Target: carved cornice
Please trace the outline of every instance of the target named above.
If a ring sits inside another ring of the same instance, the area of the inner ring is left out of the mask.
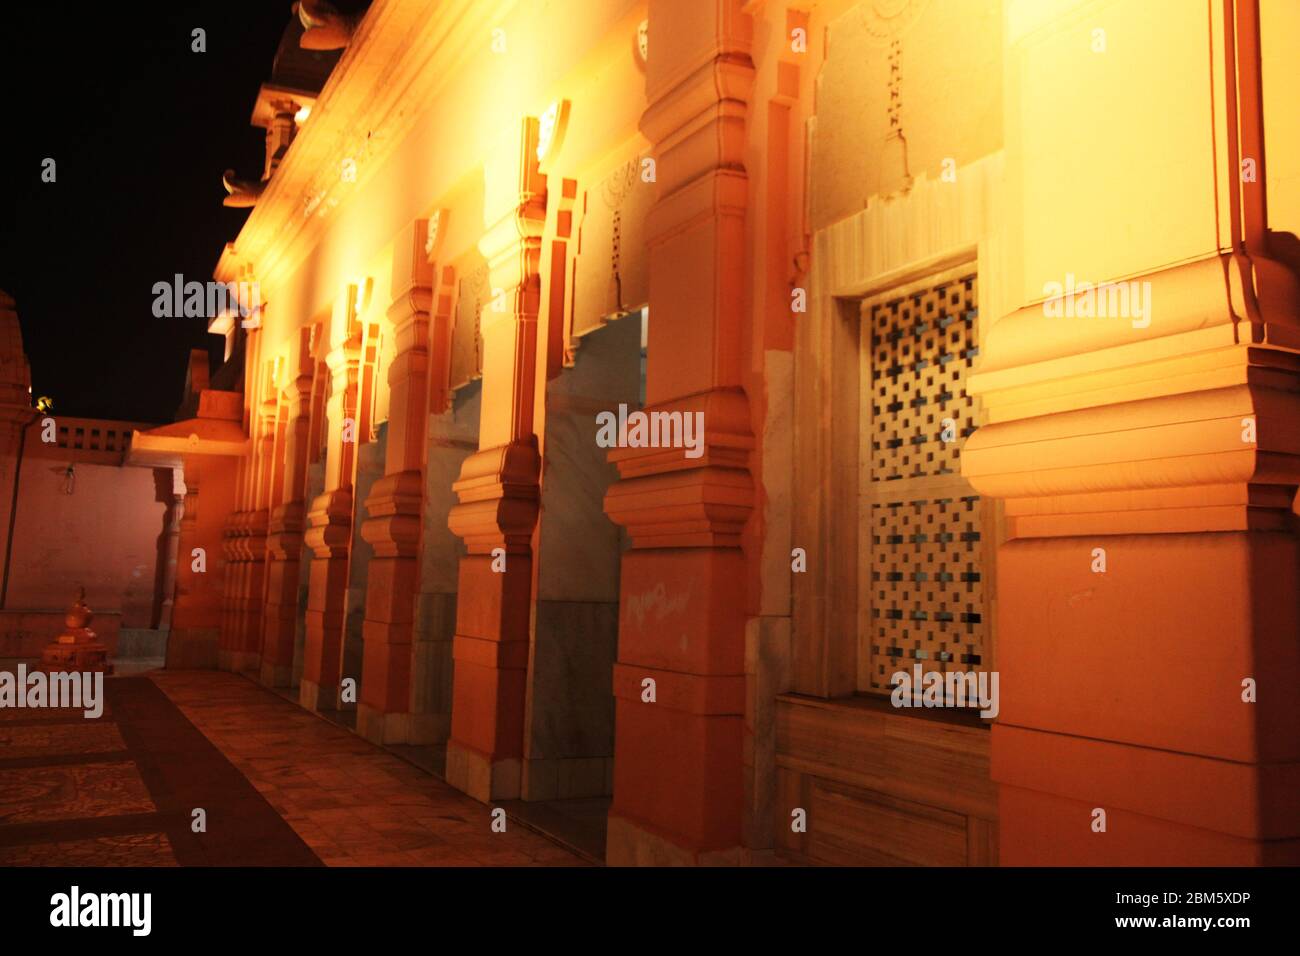
[[[228,282],[242,262],[255,263],[262,282],[273,286],[296,267],[321,240],[335,211],[361,191],[403,141],[429,102],[473,60],[483,55],[493,27],[506,18],[519,0],[374,0],[307,119],[234,243],[217,265],[216,277]],[[341,173],[345,159],[355,162],[355,177],[345,180]]]

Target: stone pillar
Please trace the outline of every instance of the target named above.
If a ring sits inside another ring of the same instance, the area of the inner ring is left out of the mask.
[[[231,671],[256,671],[261,629],[252,630],[254,619],[260,619],[260,600],[254,606],[254,595],[263,565],[265,530],[265,513],[258,514],[259,469],[261,458],[259,425],[261,416],[255,406],[256,356],[260,348],[260,329],[252,329],[246,347],[245,384],[247,427],[251,439],[249,453],[239,462],[237,476],[236,507],[227,520],[223,537],[223,552],[226,559],[222,624],[218,648],[218,668]]]
[[[702,455],[688,458],[682,448],[619,448],[609,454],[622,476],[604,498],[607,515],[627,528],[633,543],[622,559],[615,729],[614,800],[609,819],[607,858],[610,864],[738,862],[742,835],[745,674],[746,570],[739,539],[755,498],[747,462],[753,443],[747,399],[741,390],[745,313],[745,116],[754,70],[749,54],[750,22],[739,0],[651,0],[646,112],[640,126],[654,145],[659,199],[648,222],[651,314],[648,344],[647,411],[703,415]]]
[[[158,630],[170,631],[176,594],[177,568],[182,522],[184,517],[186,489],[183,467],[172,468],[172,499],[167,513],[165,561],[161,586],[161,600],[158,624]]]
[[[296,135],[297,129],[295,114],[300,108],[299,104],[288,97],[272,99],[270,104],[272,108],[272,117],[266,127],[266,144],[263,182],[269,182],[283,160]]]
[[[352,529],[352,477],[358,429],[357,412],[361,332],[357,317],[360,288],[350,283],[337,304],[331,324],[331,350],[325,359],[333,382],[326,409],[329,425],[325,491],[312,502],[307,518],[309,526],[304,539],[312,551],[300,703],[312,709],[336,709],[338,704],[343,631],[348,581],[348,560]]]
[[[468,553],[460,562],[456,633],[453,642],[454,669],[453,709],[446,773],[448,782],[481,800],[519,796],[529,638],[529,605],[532,581],[532,537],[537,518],[539,459],[533,426],[541,238],[545,217],[545,181],[536,167],[537,120],[525,119],[517,184],[509,210],[478,244],[488,263],[493,299],[505,308],[484,307],[481,327],[484,355],[480,450],[466,459],[454,487],[460,502],[452,508],[448,526],[467,543]]]
[[[30,371],[23,345],[20,325],[14,300],[6,293],[0,290],[0,525],[7,533],[14,518],[14,484],[19,481],[20,456],[27,441],[39,441],[39,434],[34,428],[32,436],[24,437],[25,431],[38,417],[37,411],[31,407]],[[1,558],[7,565],[0,568],[0,576],[7,583],[9,555],[7,549]],[[0,607],[6,595],[0,593]]]
[[[233,459],[188,454],[184,457],[185,499],[181,528],[175,604],[167,644],[167,667],[180,669],[217,667],[218,649],[225,633],[222,624],[227,609],[228,587],[224,542],[225,528],[221,518],[235,502],[238,462]],[[201,549],[203,564],[196,563],[195,548]]]
[[[998,550],[994,661],[1001,678],[1001,712],[992,730],[992,776],[999,789],[1001,865],[1293,865],[1300,861],[1300,604],[1300,545],[1294,508],[1300,476],[1300,292],[1295,276],[1270,258],[1267,239],[1254,3],[1194,9],[1171,6],[1158,65],[1131,45],[1150,35],[1138,4],[1107,21],[1109,63],[1088,50],[1090,20],[1052,25],[1015,20],[1007,72],[1018,125],[1009,130],[1008,170],[1020,247],[1016,308],[992,324],[979,373],[967,381],[989,418],[964,447],[963,472],[981,493],[1005,499],[1005,539]],[[1109,141],[1145,146],[1099,163],[1061,150],[1082,116],[1100,109],[1091,78],[1099,70],[1127,93],[1105,103]],[[1069,191],[1024,170],[1045,155],[1063,157],[1053,179],[1070,181]],[[1161,116],[1161,137],[1146,137],[1151,116]],[[1258,163],[1258,178],[1240,175],[1246,158]]]
[[[255,535],[258,480],[258,428],[260,417],[257,407],[262,329],[256,326],[248,329],[245,344],[243,393],[245,397],[244,427],[250,437],[249,450],[239,463],[235,507],[227,524],[227,535],[222,545],[229,561],[226,571],[226,592],[229,596],[223,620],[218,656],[218,665],[222,670],[243,671],[249,668],[249,647],[260,641],[260,633],[249,635],[252,576],[250,565],[254,553],[248,540]]]
[[[298,353],[298,373],[285,390],[284,397],[288,406],[285,434],[282,502],[271,511],[268,526],[265,618],[260,680],[269,687],[288,687],[291,683],[299,599],[299,586],[306,515],[304,500],[311,421],[315,363],[311,354],[310,329],[303,330]]]
[[[407,228],[395,243],[391,289],[392,301],[387,311],[395,339],[394,357],[387,373],[390,390],[384,477],[375,483],[364,505],[368,516],[361,529],[362,536],[375,550],[369,565],[363,650],[364,679],[358,710],[357,732],[378,743],[406,743],[411,739],[411,707],[412,643],[416,595],[419,588],[419,554],[423,485],[424,444],[429,402],[429,370],[428,329],[432,295],[432,269],[425,250],[428,222],[421,219]]]
[[[17,401],[5,401],[2,394],[9,389],[0,380],[0,526],[6,531],[16,519],[15,483],[21,488],[19,471],[29,443],[39,441],[39,414],[36,410]],[[5,604],[11,549],[6,547],[0,554],[0,604],[0,608]],[[8,370],[0,370],[0,376],[5,376]]]
[[[424,487],[420,549],[420,590],[417,596],[412,642],[412,743],[444,746],[449,738],[453,695],[453,644],[456,627],[457,581],[463,545],[447,525],[450,512],[456,503],[455,484],[465,458],[477,450],[482,388],[470,387],[455,397],[449,388],[456,277],[453,267],[436,267],[435,305],[430,317],[429,350],[430,399],[424,459]],[[429,220],[432,230],[440,217]]]
[[[247,466],[248,482],[245,493],[250,509],[242,514],[236,544],[239,560],[239,567],[235,631],[230,669],[255,675],[259,673],[263,630],[267,536],[269,517],[270,485],[275,466],[277,405],[273,385],[269,381],[263,391],[264,397],[255,416],[258,437],[254,443]]]
[[[243,560],[239,542],[242,522],[246,516],[245,512],[236,510],[232,512],[223,524],[221,551],[224,562],[223,575],[223,594],[217,654],[217,667],[222,670],[234,670],[234,655],[239,645],[238,628],[241,618],[241,581],[243,570]],[[242,500],[242,489],[248,460],[241,460],[236,467],[238,491],[236,497],[237,502]]]

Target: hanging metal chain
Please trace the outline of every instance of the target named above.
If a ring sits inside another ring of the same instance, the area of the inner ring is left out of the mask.
[[[616,297],[615,312],[621,314],[627,311],[623,298],[621,275],[621,232],[622,206],[625,199],[634,185],[640,164],[640,159],[634,159],[610,176],[602,185],[602,198],[611,212],[612,231],[611,244],[611,272]]]
[[[623,301],[621,278],[621,208],[614,210],[613,217],[612,245],[611,256],[611,266],[615,289],[617,310],[621,313],[626,311]]]

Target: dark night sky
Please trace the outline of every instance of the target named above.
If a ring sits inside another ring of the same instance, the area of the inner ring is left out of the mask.
[[[206,333],[206,319],[154,318],[152,285],[182,272],[187,280],[208,281],[225,242],[233,240],[249,211],[223,208],[222,171],[230,166],[249,179],[261,175],[265,134],[248,123],[259,85],[268,77],[281,32],[291,16],[289,0],[94,5],[45,2],[7,6],[0,29],[0,68],[4,124],[0,139],[0,287],[16,298],[36,396],[52,396],[55,414],[168,422],[181,400],[189,349],[206,346],[219,362],[223,341]],[[191,30],[206,29],[207,53],[191,53]],[[57,182],[41,182],[42,161],[49,156],[57,161]]]

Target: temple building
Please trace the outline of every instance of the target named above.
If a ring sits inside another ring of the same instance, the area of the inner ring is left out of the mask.
[[[165,668],[232,671],[433,772],[457,790],[608,864],[1255,865],[1300,864],[1300,116],[1294,109],[1300,6],[1289,0],[383,0],[347,12],[303,0],[251,110],[267,138],[266,167],[227,174],[227,203],[251,208],[210,279],[257,295],[208,318],[228,345],[219,368],[196,351],[173,424],[119,423],[98,452],[148,520],[147,547],[143,591],[87,587],[97,626],[115,612],[165,636]],[[0,301],[0,398],[13,462],[22,436],[58,467],[60,446],[38,443],[12,301]],[[25,567],[6,553],[7,612],[22,607]],[[7,463],[0,498],[35,521]],[[66,607],[69,588],[27,606]]]

